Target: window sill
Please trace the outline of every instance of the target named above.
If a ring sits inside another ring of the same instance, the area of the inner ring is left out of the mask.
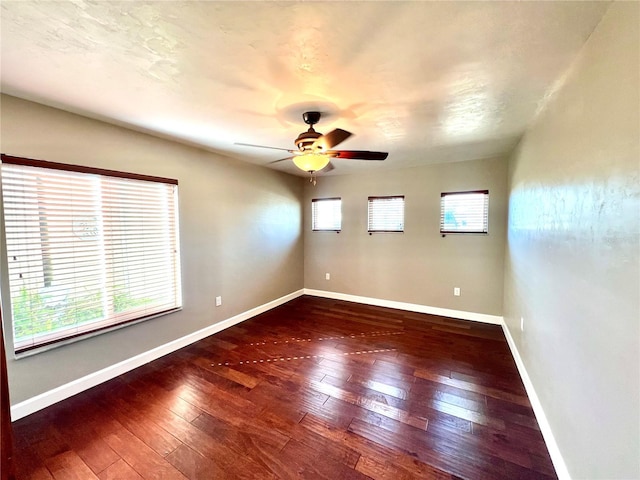
[[[110,332],[124,328],[177,312],[182,310],[182,306],[177,308],[173,309],[135,320],[130,321],[77,335],[70,338],[64,339],[40,346],[18,352],[14,352],[13,359],[18,360],[42,353],[54,349],[94,337]]]

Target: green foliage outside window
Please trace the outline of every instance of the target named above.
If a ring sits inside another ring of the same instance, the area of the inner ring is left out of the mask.
[[[12,309],[16,339],[47,333],[63,328],[82,324],[93,321],[102,319],[104,315],[101,300],[101,292],[97,291],[78,297],[67,297],[63,301],[55,303],[47,302],[47,295],[33,290],[28,290],[23,286],[19,295],[12,303]],[[118,313],[150,303],[154,300],[150,298],[135,298],[123,289],[116,289],[113,298],[113,310]]]

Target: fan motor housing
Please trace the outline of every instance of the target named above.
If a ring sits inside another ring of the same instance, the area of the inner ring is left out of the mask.
[[[306,132],[302,132],[297,138],[294,143],[300,151],[310,150],[315,140],[319,138],[323,134],[316,132],[312,127]]]

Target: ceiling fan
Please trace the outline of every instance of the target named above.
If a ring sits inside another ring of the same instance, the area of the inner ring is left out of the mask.
[[[309,125],[309,129],[298,136],[294,143],[298,149],[290,149],[242,143],[236,143],[236,145],[287,151],[292,155],[269,163],[271,164],[292,159],[297,167],[311,174],[310,180],[315,184],[315,174],[322,170],[329,171],[335,168],[331,162],[332,158],[337,158],[353,160],[386,160],[388,152],[379,152],[356,150],[333,150],[333,148],[351,136],[351,133],[342,129],[335,129],[324,135],[314,130],[314,125],[318,123],[321,117],[321,112],[311,111],[302,114],[304,122]]]

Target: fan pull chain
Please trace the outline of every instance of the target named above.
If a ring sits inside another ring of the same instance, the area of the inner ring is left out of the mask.
[[[316,186],[316,177],[315,172],[311,171],[310,174],[309,182],[312,183],[313,183],[314,186]]]

